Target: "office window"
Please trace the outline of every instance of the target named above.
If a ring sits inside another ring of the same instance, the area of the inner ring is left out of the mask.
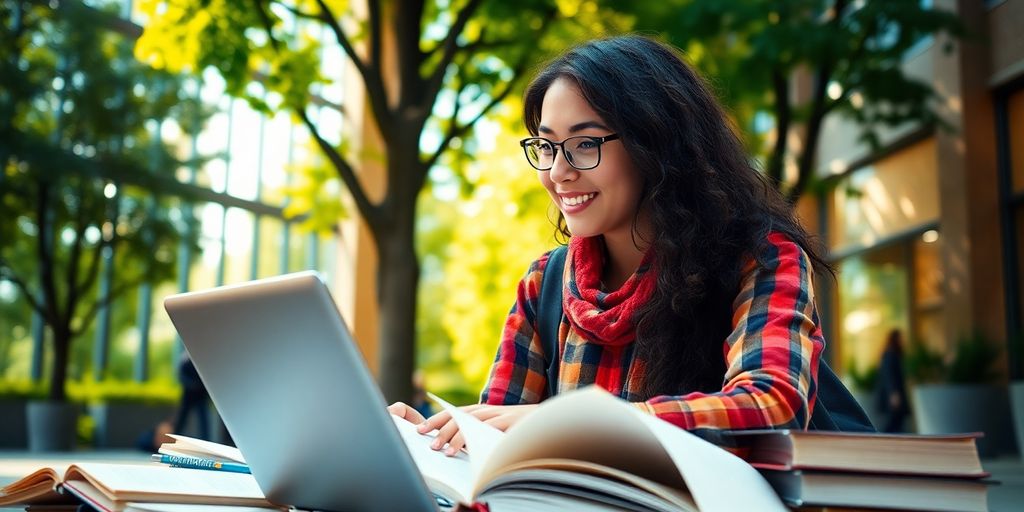
[[[904,149],[869,166],[854,171],[835,188],[829,202],[829,246],[834,251],[870,247],[884,239],[902,234],[936,220],[939,215],[938,186],[935,140],[930,138]]]

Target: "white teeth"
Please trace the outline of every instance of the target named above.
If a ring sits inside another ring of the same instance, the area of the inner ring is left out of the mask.
[[[583,195],[574,197],[563,197],[562,200],[563,203],[569,206],[575,206],[583,203],[593,198],[596,195],[593,193]]]

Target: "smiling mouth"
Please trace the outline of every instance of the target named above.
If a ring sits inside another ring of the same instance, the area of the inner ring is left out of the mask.
[[[587,194],[583,194],[578,196],[566,197],[561,198],[562,203],[567,206],[578,206],[583,204],[593,199],[596,195],[596,193],[591,193]]]

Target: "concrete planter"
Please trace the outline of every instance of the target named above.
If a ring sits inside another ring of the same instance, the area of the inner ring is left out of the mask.
[[[149,432],[160,422],[172,420],[175,409],[175,405],[125,402],[114,402],[110,403],[91,404],[88,409],[94,423],[93,439],[96,448],[133,448],[137,446],[137,442],[144,433]]]
[[[26,422],[28,433],[28,446],[30,451],[37,452],[49,452],[72,451],[75,446],[79,405],[68,402],[56,402],[45,400],[34,400],[28,402],[26,409]]]
[[[1024,457],[1024,381],[1014,381],[1009,384],[1012,412],[1016,434],[1017,448],[1023,459]]]
[[[1000,386],[977,384],[926,384],[916,386],[912,393],[913,398],[912,409],[917,422],[917,432],[924,434],[942,434],[972,432],[983,432],[985,436],[977,440],[979,453],[984,457],[1013,451],[1015,442],[1013,438],[1011,420],[1006,412],[1009,407],[1008,389]]]
[[[27,400],[23,399],[0,399],[0,418],[4,419],[0,422],[0,449],[25,449],[28,445],[27,431],[26,408]]]

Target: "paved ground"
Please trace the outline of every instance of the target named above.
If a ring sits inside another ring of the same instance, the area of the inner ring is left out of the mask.
[[[147,461],[150,454],[134,451],[83,451],[60,454],[34,454],[18,451],[0,451],[0,486],[5,485],[41,467],[49,465],[62,465],[70,462],[86,460]],[[1024,511],[1024,461],[1015,456],[1006,456],[1001,458],[983,460],[984,467],[993,474],[993,478],[999,481],[1000,485],[992,486],[989,491],[989,504],[992,512],[1011,512]],[[0,509],[3,512],[20,509]]]

